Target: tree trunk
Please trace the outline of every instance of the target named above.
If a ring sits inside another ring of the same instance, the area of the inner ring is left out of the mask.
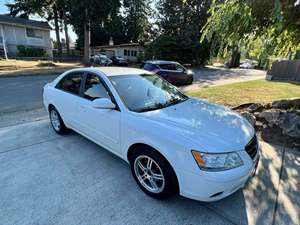
[[[69,57],[70,53],[70,49],[69,40],[68,29],[67,24],[68,26],[67,20],[65,14],[63,15],[64,19],[63,22],[64,20],[64,28],[65,36],[66,44],[67,54]]]
[[[88,22],[87,21],[84,25],[84,56],[83,60],[84,64],[88,65],[89,64],[90,54],[90,23]]]
[[[58,54],[60,58],[62,55],[62,46],[60,40],[59,22],[58,21],[58,14],[56,6],[54,6],[54,22],[55,28],[56,38],[57,44]]]
[[[230,58],[229,68],[234,68],[239,67],[240,63],[240,54],[239,49],[237,44],[234,44],[233,48],[232,49],[231,60]]]
[[[65,36],[66,44],[67,54],[69,57],[70,53],[70,48],[69,41],[68,28],[66,23],[64,23],[64,28]]]

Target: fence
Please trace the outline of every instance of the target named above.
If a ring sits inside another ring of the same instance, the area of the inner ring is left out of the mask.
[[[270,76],[272,80],[284,80],[291,81],[300,82],[300,59],[296,59],[298,60],[288,60],[278,61],[273,63],[271,69],[267,74]]]

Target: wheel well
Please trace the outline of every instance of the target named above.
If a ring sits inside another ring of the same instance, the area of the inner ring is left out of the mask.
[[[48,106],[48,110],[49,112],[51,108],[55,108],[54,105],[50,104]]]
[[[142,147],[150,148],[151,149],[163,157],[170,166],[171,167],[175,177],[176,181],[176,186],[177,184],[176,191],[179,192],[179,184],[177,176],[173,167],[170,163],[166,158],[165,156],[164,156],[157,150],[151,146],[146,144],[140,143],[136,143],[132,145],[131,145],[128,150],[127,153],[127,159],[130,163],[130,160],[133,154],[133,152],[137,150]]]

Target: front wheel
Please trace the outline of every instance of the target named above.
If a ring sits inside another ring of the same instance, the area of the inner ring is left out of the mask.
[[[166,159],[157,152],[149,148],[143,148],[145,149],[140,149],[134,152],[130,160],[131,168],[132,173],[137,183],[142,190],[147,194],[154,198],[158,199],[162,199],[167,198],[173,195],[178,190],[178,186],[176,176],[172,168]]]

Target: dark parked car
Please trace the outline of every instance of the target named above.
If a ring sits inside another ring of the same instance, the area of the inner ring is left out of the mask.
[[[94,55],[90,57],[90,63],[95,64],[102,66],[112,66],[113,64],[112,60],[110,60],[106,55],[100,54],[96,54],[98,55]]]
[[[146,61],[142,64],[142,68],[146,70],[150,71],[160,76],[171,83],[175,85],[182,85],[191,84],[193,81],[193,77],[194,73],[190,70],[187,69],[183,66],[177,62],[172,61],[152,60],[150,61]]]
[[[113,65],[120,66],[128,66],[128,63],[124,58],[116,56],[112,56],[114,57],[111,57],[111,59],[113,63]]]

